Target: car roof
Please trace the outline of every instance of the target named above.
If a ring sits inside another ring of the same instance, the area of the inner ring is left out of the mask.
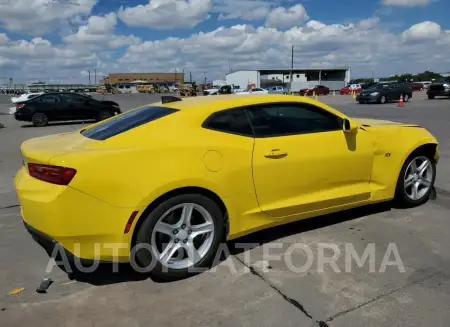
[[[287,103],[292,102],[313,104],[320,107],[324,107],[333,111],[335,110],[316,100],[306,97],[289,95],[273,94],[263,94],[242,96],[233,94],[233,95],[200,96],[196,97],[182,98],[183,100],[162,104],[162,102],[152,103],[153,106],[161,106],[185,111],[186,110],[195,110],[195,112],[211,113],[235,107],[238,107],[269,103]]]

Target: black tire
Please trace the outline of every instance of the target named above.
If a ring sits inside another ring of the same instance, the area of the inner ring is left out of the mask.
[[[427,202],[429,198],[431,192],[434,186],[436,175],[436,164],[433,157],[426,153],[416,151],[411,154],[407,159],[403,165],[399,175],[396,187],[395,196],[394,201],[402,207],[407,208],[415,207],[423,204]],[[429,189],[424,196],[417,200],[412,200],[406,193],[404,185],[406,171],[411,161],[419,157],[425,157],[429,159],[431,163],[433,170],[433,175]]]
[[[42,113],[35,113],[32,117],[32,122],[34,126],[39,127],[43,127],[48,125],[48,118],[46,114]]]
[[[382,95],[380,98],[379,102],[380,104],[384,104],[387,103],[387,99],[386,96]]]
[[[428,95],[428,99],[433,99],[436,97],[433,95]]]
[[[206,196],[199,194],[183,194],[168,199],[161,203],[149,213],[140,227],[136,234],[136,246],[140,244],[148,246],[151,238],[152,232],[159,219],[166,211],[175,206],[184,203],[194,203],[199,205],[206,209],[213,219],[214,225],[214,237],[210,249],[198,263],[188,268],[180,269],[173,269],[163,266],[154,256],[151,252],[146,249],[138,249],[134,257],[140,267],[151,267],[152,269],[148,273],[157,280],[162,280],[166,281],[182,279],[199,272],[199,270],[205,270],[211,267],[215,258],[219,246],[225,239],[225,230],[224,214],[220,209],[216,202]]]
[[[109,118],[113,116],[114,115],[111,111],[107,110],[101,110],[98,115],[97,120],[97,121],[101,121]]]
[[[359,104],[363,104],[365,103],[361,100],[359,100]]]

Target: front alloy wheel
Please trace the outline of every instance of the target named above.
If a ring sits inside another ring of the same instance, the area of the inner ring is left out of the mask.
[[[385,104],[387,99],[386,98],[385,96],[381,96],[380,101],[381,104]]]
[[[420,200],[424,198],[424,196],[428,194],[433,182],[434,176],[434,169],[430,159],[424,156],[420,156],[415,158],[411,160],[406,170],[404,177],[404,187],[405,193],[411,200],[416,201]]]
[[[436,165],[432,158],[426,155],[417,154],[410,157],[403,166],[397,186],[396,197],[402,204],[411,207],[425,203],[428,199],[434,185],[436,174]]]

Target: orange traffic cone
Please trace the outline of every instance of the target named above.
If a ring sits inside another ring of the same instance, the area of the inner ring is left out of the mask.
[[[401,93],[400,98],[398,103],[398,107],[404,107],[404,103],[403,96]]]

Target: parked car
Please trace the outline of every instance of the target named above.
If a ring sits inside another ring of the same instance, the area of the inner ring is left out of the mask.
[[[12,96],[11,101],[13,104],[13,108],[12,106],[9,110],[9,114],[13,115],[16,111],[16,107],[15,105],[16,103],[25,101],[45,93],[43,92],[39,92],[37,93],[26,93],[21,95],[17,97],[13,97]]]
[[[317,85],[312,88],[306,89],[301,89],[300,91],[300,95],[302,96],[306,96],[304,95],[310,96],[314,94],[319,95],[328,95],[330,92],[329,88],[325,86],[321,85]]]
[[[408,85],[411,89],[413,91],[422,91],[424,87],[423,88],[423,84],[419,83],[408,83]]]
[[[258,94],[268,94],[269,92],[270,91],[260,88],[251,88],[253,89],[248,89],[241,92],[237,92],[236,94],[241,95]]]
[[[437,96],[439,96],[450,97],[450,77],[447,77],[438,82],[432,83],[429,87],[428,92],[427,90],[428,99],[433,99]]]
[[[343,95],[347,95],[353,93],[351,92],[357,93],[361,92],[363,89],[363,88],[362,84],[350,84],[345,87],[340,89],[340,94]]]
[[[31,122],[36,126],[45,126],[51,121],[83,120],[94,119],[99,121],[121,113],[120,107],[116,102],[110,101],[102,101],[78,94],[68,92],[64,93],[46,93],[25,101],[16,102],[16,111],[14,114],[16,120],[21,121]]]
[[[393,200],[406,207],[419,206],[427,201],[435,183],[437,163],[439,159],[438,141],[429,131],[417,125],[350,117],[317,101],[304,97],[285,95],[269,95],[261,97],[211,97],[207,99],[166,97],[161,103],[147,105],[78,131],[41,137],[25,141],[20,147],[24,162],[15,177],[15,184],[25,227],[50,254],[57,243],[66,251],[86,260],[134,262],[158,279],[180,279],[211,265],[217,256],[218,248],[223,242],[277,225],[375,203]],[[124,247],[105,246],[118,243]]]
[[[203,95],[207,96],[212,95],[230,94],[239,93],[243,91],[245,91],[239,88],[239,86],[232,84],[228,84],[226,85],[216,86],[210,89],[207,89],[203,91]]]
[[[12,97],[11,100],[12,103],[15,103],[23,101],[27,101],[27,100],[40,95],[44,93],[45,92],[39,92],[35,93],[26,93],[21,95],[17,97]]]
[[[269,94],[288,94],[288,90],[285,87],[281,86],[273,86],[268,88],[267,89]]]
[[[382,104],[393,101],[398,101],[401,95],[404,102],[408,102],[412,97],[412,91],[407,84],[403,83],[395,82],[380,82],[365,90],[359,93],[356,97],[356,101],[362,104],[365,103],[380,103]]]

